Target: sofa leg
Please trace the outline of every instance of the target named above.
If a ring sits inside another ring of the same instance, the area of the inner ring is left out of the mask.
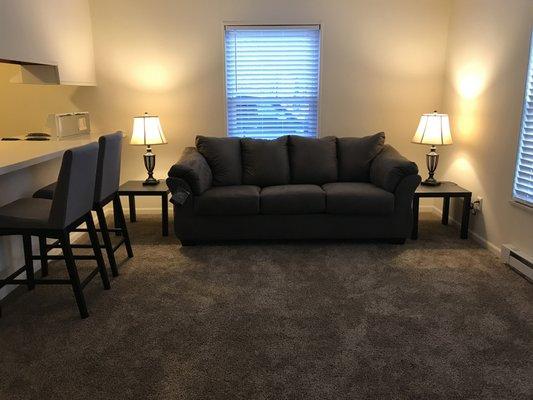
[[[389,238],[389,243],[392,244],[405,244],[406,240],[406,238],[391,238],[390,240]]]
[[[192,240],[188,240],[184,239],[179,241],[181,242],[181,243],[183,247],[187,246],[192,246],[196,245],[196,242]]]

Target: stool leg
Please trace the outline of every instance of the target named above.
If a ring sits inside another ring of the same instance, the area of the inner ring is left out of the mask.
[[[90,239],[96,259],[99,271],[104,288],[106,290],[110,289],[110,284],[101,250],[100,245],[93,218],[91,213],[89,212],[86,218],[86,222]]]
[[[31,235],[23,235],[23,242],[25,262],[25,266],[28,283],[27,282],[28,290],[33,290],[35,287],[34,276],[33,257],[32,248]]]
[[[89,316],[78,273],[70,242],[70,238],[68,233],[64,233],[61,238],[61,243],[69,276],[71,283],[78,307],[80,315],[82,319],[86,318]]]
[[[96,208],[96,211],[101,232],[104,242],[105,247],[113,277],[117,277],[119,274],[115,258],[112,244],[109,233],[106,219],[103,208],[99,204]]]
[[[113,200],[114,209],[117,211],[118,221],[120,225],[120,229],[122,230],[122,234],[124,237],[125,246],[127,251],[128,257],[131,258],[133,257],[133,253],[125,219],[121,203],[120,198],[117,194]]]
[[[44,277],[48,276],[49,271],[48,270],[48,259],[46,258],[47,254],[46,243],[46,237],[44,236],[39,236],[39,250],[41,258],[40,260],[41,266],[41,276]]]

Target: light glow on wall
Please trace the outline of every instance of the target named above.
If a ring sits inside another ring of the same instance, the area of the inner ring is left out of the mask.
[[[457,105],[458,105],[457,111],[455,114],[455,120],[454,135],[462,140],[462,142],[469,143],[474,143],[479,139],[480,125],[480,120],[478,116],[478,103],[464,99],[458,99]]]
[[[454,128],[454,134],[457,138],[459,142],[468,143],[476,143],[480,138],[480,133],[483,129],[482,125],[484,121],[480,117],[480,101],[489,84],[491,72],[489,58],[480,56],[479,60],[473,61],[470,58],[460,63],[455,61],[452,76],[452,80],[454,88],[458,96],[456,98],[453,112],[455,125]]]
[[[174,86],[173,77],[170,72],[171,71],[162,64],[152,63],[145,64],[138,64],[132,68],[132,83],[140,89],[151,91],[167,90],[168,88]]]
[[[129,47],[119,48],[113,49],[112,57],[106,60],[106,64],[99,67],[105,70],[111,83],[124,88],[133,89],[143,93],[164,93],[173,91],[184,78],[186,72],[185,65],[182,59],[175,56],[168,56],[162,48],[152,46],[148,48],[140,43],[136,43]]]
[[[480,96],[486,88],[487,78],[487,73],[482,67],[474,65],[469,65],[457,71],[456,78],[456,88],[462,98],[469,100],[473,100]]]
[[[477,171],[476,167],[473,165],[473,161],[464,153],[458,154],[444,171],[441,171],[442,175],[447,177],[445,178],[453,181],[460,182],[471,187],[478,187],[480,193],[484,192],[483,188],[480,186],[480,182]]]

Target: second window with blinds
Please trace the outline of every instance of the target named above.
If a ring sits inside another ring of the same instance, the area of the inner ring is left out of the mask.
[[[319,90],[320,60],[320,26],[308,26],[225,26],[225,62],[226,80],[227,126],[229,136],[272,139],[285,135],[298,135],[316,138],[318,131]]]

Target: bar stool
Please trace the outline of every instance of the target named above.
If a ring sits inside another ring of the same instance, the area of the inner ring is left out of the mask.
[[[53,200],[36,198],[25,198],[17,200],[0,208],[0,235],[21,235],[23,239],[25,265],[5,279],[0,280],[0,288],[6,285],[17,284],[26,284],[29,290],[33,290],[36,284],[70,284],[73,290],[81,318],[89,317],[83,292],[83,288],[99,273],[105,290],[110,289],[110,285],[91,212],[92,202],[95,185],[98,153],[98,146],[93,143],[66,151],[63,156],[62,163]],[[70,279],[36,279],[34,275],[31,235],[41,238],[54,238],[60,241],[68,273]],[[86,223],[97,266],[82,282],[80,280],[70,240],[70,233],[84,223]],[[26,272],[26,279],[16,279],[22,272]]]
[[[106,249],[107,255],[112,273],[115,277],[119,275],[117,264],[114,254],[123,243],[125,245],[128,257],[132,259],[133,253],[122,207],[118,193],[120,176],[122,133],[117,132],[112,134],[101,136],[99,139],[99,147],[94,198],[94,202],[92,208],[97,214],[99,225],[97,231],[101,232],[104,244],[101,247]],[[108,227],[103,207],[112,201],[113,203],[114,213],[119,226],[112,228]],[[56,182],[37,191],[32,197],[39,198],[52,199],[56,189]],[[47,245],[45,240],[40,240],[40,250],[41,254],[47,253],[52,249],[61,245],[57,242]],[[110,232],[115,232],[121,234],[121,239],[114,247],[111,241]],[[41,267],[45,275],[49,272],[46,258],[41,258]],[[73,244],[72,248],[85,248],[90,246],[83,244]],[[84,229],[76,229],[76,231],[87,231]]]

